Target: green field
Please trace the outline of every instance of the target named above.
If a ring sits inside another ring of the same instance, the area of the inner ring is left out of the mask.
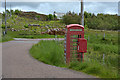
[[[105,78],[118,78],[118,57],[120,57],[118,54],[118,32],[112,31],[101,31],[89,30],[85,30],[85,38],[86,38],[88,43],[87,48],[88,46],[87,53],[85,53],[84,62],[81,62],[83,63],[77,61],[71,62],[69,66],[65,65],[64,56],[64,43],[63,41],[57,42],[59,41],[41,41],[37,44],[32,47],[30,51],[30,54],[35,58],[39,60],[48,64],[55,65],[55,66],[66,67],[75,70],[84,72],[90,74],[100,77]],[[104,35],[105,32],[105,38],[103,37]],[[103,58],[103,53],[104,55],[104,61]],[[89,39],[88,41],[88,37],[89,35]]]

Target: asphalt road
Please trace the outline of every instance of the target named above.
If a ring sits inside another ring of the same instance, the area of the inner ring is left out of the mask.
[[[15,39],[17,40],[6,42],[5,41],[2,45],[2,77],[5,78],[97,78],[95,77],[90,75],[84,74],[86,73],[79,72],[64,68],[61,68],[45,64],[39,61],[38,61],[32,57],[31,57],[29,53],[29,49],[40,40],[42,39],[32,39],[28,40],[22,39]],[[44,40],[46,40],[45,38]],[[49,40],[51,40],[50,38]],[[62,40],[61,38],[60,40]]]

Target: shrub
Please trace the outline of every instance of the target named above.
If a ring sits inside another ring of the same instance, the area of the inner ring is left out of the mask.
[[[28,25],[26,24],[23,26],[26,28],[28,28]]]
[[[55,17],[51,14],[50,14],[46,17],[48,17],[48,20],[53,20],[54,18]]]
[[[3,23],[1,27],[4,29],[5,29],[5,25]]]
[[[20,10],[16,9],[14,13],[14,14],[18,15],[22,12]]]

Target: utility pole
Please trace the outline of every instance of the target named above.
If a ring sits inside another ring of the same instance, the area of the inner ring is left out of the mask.
[[[53,14],[54,18],[54,27],[55,25],[55,12],[56,14],[55,10]],[[56,30],[55,32],[55,41],[57,39]]]
[[[10,5],[10,18],[11,16],[11,3]]]
[[[53,16],[54,16],[54,20],[56,20],[55,17],[56,15],[54,14],[56,14],[55,10]]]
[[[83,7],[84,3],[83,5],[83,0],[81,0],[81,23],[83,27],[84,25],[84,5]]]
[[[5,34],[7,34],[7,27],[6,22],[7,18],[6,11],[6,0],[5,1]]]

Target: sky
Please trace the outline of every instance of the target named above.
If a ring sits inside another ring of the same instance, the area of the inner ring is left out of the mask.
[[[80,11],[80,6],[81,8],[80,3],[79,1],[75,2],[7,2],[7,9],[10,9],[10,3],[11,5],[11,9],[16,10],[14,9],[18,9],[24,11],[33,11],[43,14],[53,14],[54,11],[58,13],[65,13],[69,11],[73,12],[74,11],[75,13],[79,13]],[[84,2],[84,11],[85,11],[96,14],[100,13],[109,14],[118,14],[118,2]],[[2,6],[0,10],[0,12],[3,12],[4,10],[4,2],[2,2]]]
[[[7,0],[5,1],[12,2],[74,2],[79,1],[81,0]],[[119,2],[119,0],[83,0],[81,1],[87,2]],[[2,2],[6,0],[1,0]]]

